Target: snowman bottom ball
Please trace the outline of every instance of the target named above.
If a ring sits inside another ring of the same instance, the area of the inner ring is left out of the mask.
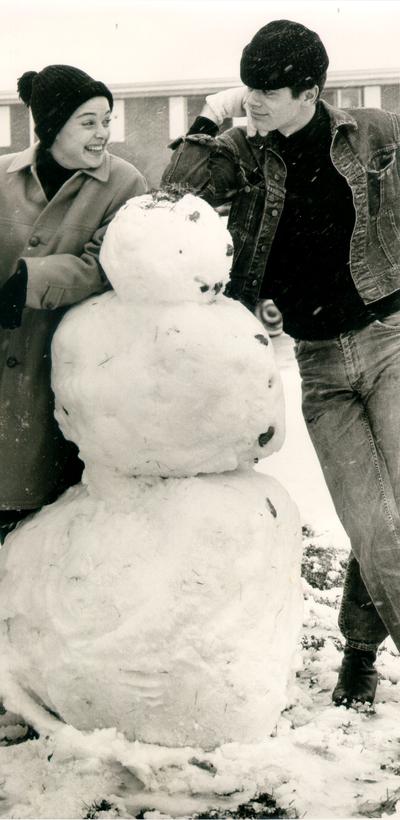
[[[16,683],[67,722],[82,730],[114,726],[130,739],[170,746],[199,746],[207,750],[227,742],[259,742],[273,730],[281,711],[287,706],[287,687],[291,676],[302,611],[300,579],[301,538],[297,509],[284,489],[274,479],[253,471],[178,479],[130,479],[131,508],[113,506],[91,496],[83,485],[69,489],[59,500],[16,528],[0,552],[0,650]]]

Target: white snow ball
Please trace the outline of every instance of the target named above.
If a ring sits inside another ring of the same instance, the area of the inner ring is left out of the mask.
[[[101,247],[100,260],[110,282],[120,298],[127,301],[142,302],[177,302],[182,301],[209,302],[214,300],[227,283],[232,261],[233,246],[231,236],[216,211],[202,199],[191,194],[187,194],[175,202],[160,193],[132,198],[120,209],[108,227]]]
[[[135,479],[127,481],[131,504],[128,510],[95,499],[80,485],[67,491],[60,499],[17,528],[0,551],[0,654],[14,684],[80,730],[114,726],[132,739],[169,746],[199,746],[208,749],[227,742],[253,743],[263,740],[274,728],[281,712],[286,706],[302,612],[300,577],[301,540],[298,513],[287,493],[275,480],[250,470],[230,474],[182,479]]]
[[[113,293],[106,293],[70,310],[57,329],[52,345],[53,387],[56,398],[56,417],[65,436],[77,444],[91,482],[100,486],[102,471],[107,473],[104,480],[106,494],[113,476],[143,475],[182,476],[235,470],[239,466],[269,455],[281,446],[284,436],[284,403],[282,387],[271,344],[258,320],[240,304],[223,296],[213,304],[190,304],[160,306],[125,304]]]

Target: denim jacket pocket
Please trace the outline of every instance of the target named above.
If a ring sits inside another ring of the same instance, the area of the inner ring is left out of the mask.
[[[396,159],[395,152],[386,153],[380,157],[380,162],[372,162],[370,167],[366,167],[367,179],[369,213],[371,217],[377,216],[380,210],[387,205],[391,205],[396,201],[398,202],[400,183],[395,163]],[[373,167],[374,165],[379,167]]]
[[[367,248],[372,268],[378,276],[387,272],[387,261],[393,269],[399,270],[400,260],[400,179],[396,163],[396,155],[394,151],[380,155],[380,168],[367,168],[369,222],[367,230]]]

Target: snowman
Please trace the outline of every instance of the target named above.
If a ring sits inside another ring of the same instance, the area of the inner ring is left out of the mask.
[[[68,311],[55,333],[52,350],[56,417],[65,436],[77,443],[85,467],[82,482],[21,525],[8,537],[0,555],[0,648],[6,672],[0,675],[0,697],[14,711],[22,692],[40,708],[81,730],[116,726],[128,739],[177,747],[194,746],[209,750],[227,742],[257,743],[273,731],[282,710],[287,706],[301,615],[299,518],[294,504],[279,482],[252,469],[255,462],[280,448],[285,433],[282,388],[269,339],[258,320],[238,303],[223,296],[231,262],[231,238],[218,214],[204,201],[188,193],[179,199],[160,192],[130,199],[107,228],[100,259],[113,289]]]

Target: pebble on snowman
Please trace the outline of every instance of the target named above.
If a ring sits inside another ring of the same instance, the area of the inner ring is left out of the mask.
[[[239,303],[223,295],[231,263],[231,238],[218,214],[204,201],[188,193],[179,199],[160,192],[130,199],[109,225],[101,251],[101,262],[113,289],[69,310],[56,331],[52,349],[56,417],[65,436],[77,443],[85,468],[82,482],[17,527],[0,551],[0,649],[3,661],[0,694],[8,708],[17,712],[24,697],[82,731],[114,726],[129,739],[172,746],[193,746],[210,749],[227,742],[257,743],[273,731],[280,714],[287,704],[301,616],[300,555],[301,545],[299,519],[295,505],[279,482],[254,470],[254,462],[281,447],[284,435],[283,392],[270,341],[259,321]]]

